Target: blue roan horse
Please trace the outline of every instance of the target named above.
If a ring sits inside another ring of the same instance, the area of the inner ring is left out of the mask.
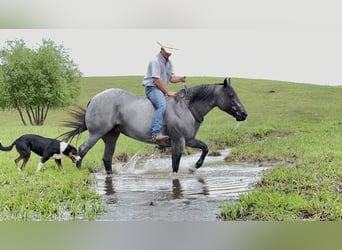
[[[112,173],[112,159],[120,133],[140,141],[152,144],[151,135],[152,118],[154,113],[154,108],[151,103],[147,98],[133,94],[117,88],[110,88],[98,94],[91,99],[86,110],[77,111],[73,111],[73,115],[77,121],[68,122],[65,124],[74,130],[65,133],[61,136],[68,140],[87,130],[89,131],[89,136],[79,149],[79,154],[82,158],[77,164],[77,167],[81,167],[82,160],[89,150],[96,144],[99,139],[103,140],[105,144],[105,148],[103,158],[104,165],[107,173]],[[167,100],[167,108],[164,118],[164,124],[162,132],[170,137],[169,142],[163,143],[163,146],[172,146],[172,166],[173,172],[178,172],[182,152],[185,146],[202,149],[202,154],[194,166],[197,168],[201,167],[208,152],[208,148],[205,143],[195,138],[197,132],[202,122],[205,115],[215,107],[216,107],[236,118],[237,121],[242,121],[246,119],[247,114],[237,95],[230,84],[230,80],[225,79],[223,84],[206,84],[200,85],[179,91],[175,97],[169,97]]]

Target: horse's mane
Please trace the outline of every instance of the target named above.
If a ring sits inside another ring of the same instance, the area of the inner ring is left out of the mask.
[[[181,90],[177,93],[178,96],[186,100],[190,101],[190,103],[197,101],[205,100],[211,97],[212,97],[213,92],[218,85],[222,85],[222,83],[215,83],[213,84],[204,84],[195,86],[190,88],[186,88]]]

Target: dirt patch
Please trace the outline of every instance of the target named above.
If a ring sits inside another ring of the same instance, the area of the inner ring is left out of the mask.
[[[227,164],[238,165],[255,165],[259,167],[266,167],[281,166],[292,167],[296,165],[297,164],[293,161],[276,160],[262,159],[249,158],[245,157],[242,159],[237,160],[229,159],[229,157],[227,157],[226,156],[225,161]]]
[[[221,153],[218,151],[212,151],[208,153],[208,156],[221,156]]]
[[[297,132],[291,131],[269,131],[265,134],[268,136],[277,137],[282,137],[291,136],[297,134]]]

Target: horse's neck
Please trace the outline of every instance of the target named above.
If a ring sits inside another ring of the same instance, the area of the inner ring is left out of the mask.
[[[202,98],[196,98],[196,93],[189,93],[188,101],[189,103],[189,108],[197,121],[203,121],[204,116],[212,110],[216,105],[216,100],[214,95],[209,93],[214,93],[214,92],[213,88],[208,94],[206,97]],[[200,91],[208,91],[205,89],[200,89]]]
[[[212,110],[215,106],[213,102],[204,103],[199,101],[198,102],[194,102],[189,104],[189,107],[194,116],[195,116],[196,120],[203,120],[204,116]]]

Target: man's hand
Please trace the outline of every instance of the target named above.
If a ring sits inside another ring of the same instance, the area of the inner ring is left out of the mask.
[[[179,80],[179,81],[184,83],[185,81],[186,83],[186,76],[182,76],[184,77],[180,77]]]
[[[169,96],[176,96],[176,93],[178,92],[168,91],[167,94]]]

